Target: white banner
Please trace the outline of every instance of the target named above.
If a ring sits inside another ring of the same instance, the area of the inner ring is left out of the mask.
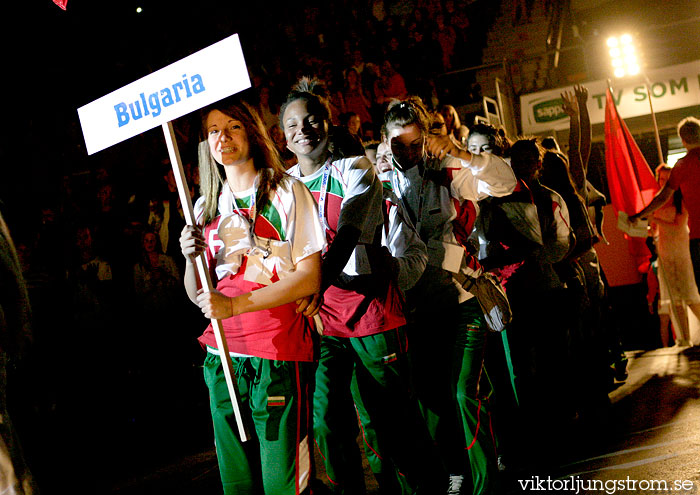
[[[654,112],[662,112],[700,104],[700,60],[650,71],[647,74],[651,83],[650,87]],[[565,91],[573,91],[573,86],[569,86],[520,96],[523,134],[535,134],[549,131],[568,129],[570,121],[562,108],[561,93]],[[611,79],[613,95],[619,114],[623,119],[650,114],[650,107],[644,82],[640,79],[623,79]],[[604,123],[605,117],[605,98],[607,81],[600,80],[582,83],[589,91],[588,110],[592,124]]]
[[[217,101],[246,89],[251,85],[238,34],[225,39],[98,99],[78,109],[79,116],[88,154],[92,154]]]

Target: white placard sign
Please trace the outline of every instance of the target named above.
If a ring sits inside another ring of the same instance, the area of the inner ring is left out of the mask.
[[[700,60],[688,63],[648,71],[654,111],[661,112],[700,104]],[[569,129],[569,119],[562,107],[561,93],[566,90],[573,92],[573,85],[524,95],[520,97],[523,134],[533,134],[555,130]],[[613,97],[619,113],[623,119],[649,114],[650,108],[645,85],[641,78],[635,79],[616,79],[612,81],[613,89]],[[607,81],[599,80],[582,83],[589,91],[588,109],[591,123],[596,124],[605,122],[605,104]]]
[[[241,91],[251,86],[238,35],[234,35],[128,85],[78,109],[81,124],[88,154],[94,153],[158,126],[162,126],[166,143],[187,225],[195,225],[193,207],[173,128],[172,121],[177,118]],[[220,320],[211,319],[218,348],[221,352],[221,360],[241,440],[246,441],[250,438],[243,421],[236,380],[223,326]],[[213,287],[203,252],[196,258],[197,276],[205,292],[210,292]]]
[[[163,124],[250,87],[250,81],[238,35],[235,34],[96,100],[78,109],[79,116],[88,154],[92,154]]]

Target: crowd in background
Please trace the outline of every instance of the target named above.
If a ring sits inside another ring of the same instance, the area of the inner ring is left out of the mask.
[[[86,161],[78,128],[73,128],[74,148],[62,154],[68,165],[61,185],[35,199],[36,214],[29,220],[8,214],[34,309],[36,348],[33,375],[20,385],[30,384],[36,392],[27,421],[37,417],[50,420],[44,428],[64,422],[77,428],[83,421],[102,429],[111,421],[123,425],[107,433],[115,438],[138,422],[142,432],[162,420],[151,405],[169,403],[190,411],[206,400],[174,392],[192,383],[198,387],[200,351],[195,341],[202,324],[200,312],[188,303],[181,284],[184,266],[177,241],[185,221],[162,138],[156,133],[145,133],[114,151]],[[261,43],[259,47],[284,47],[271,53],[264,49],[253,57],[266,62],[251,66],[252,82],[262,119],[288,167],[295,163],[279,125],[279,102],[292,81],[301,75],[316,76],[327,84],[334,125],[345,127],[375,162],[380,161],[381,121],[389,101],[417,94],[433,113],[433,132],[450,134],[462,145],[468,145],[468,126],[460,124],[454,105],[481,99],[478,85],[456,89],[436,85],[438,74],[479,63],[484,34],[495,11],[482,8],[487,1],[463,2],[421,0],[391,3],[374,0],[368,17],[348,3],[341,12],[333,12],[333,6],[303,8],[297,31],[290,22],[284,32],[295,44]],[[539,405],[552,405],[553,427],[575,421],[579,414],[597,414],[605,409],[607,391],[614,378],[624,377],[624,365],[615,328],[603,328],[608,304],[603,291],[587,289],[577,264],[568,259],[551,270],[570,284],[554,287],[550,302],[528,295],[527,305],[514,300],[515,309],[528,312],[529,326],[539,317],[557,337],[522,345],[536,356],[541,369],[532,370],[545,395],[571,378],[583,386],[595,404],[571,396],[562,401],[537,394]],[[193,200],[198,196],[197,146],[199,141],[197,116],[177,120],[178,139]],[[479,126],[471,129],[471,136],[485,135],[492,152],[496,141],[504,158],[510,158],[509,147],[516,137]],[[489,355],[486,360],[494,362],[493,383],[509,387],[504,355]],[[600,358],[594,363],[583,363],[582,348]],[[500,409],[502,426],[509,423],[506,405]],[[101,414],[99,421],[85,413],[95,407]],[[166,376],[161,364],[164,355],[171,362]],[[581,199],[568,190],[556,190],[561,196]],[[137,397],[128,402],[117,398],[127,393]],[[341,18],[352,27],[337,29]],[[480,19],[470,15],[479,3]],[[585,252],[598,240],[593,233]],[[28,450],[36,452],[37,443],[29,442]],[[99,167],[81,170],[79,163]],[[503,344],[496,343],[493,348],[503,353]],[[561,303],[554,311],[551,300]],[[294,69],[284,65],[294,59]],[[592,369],[589,377],[580,369]]]

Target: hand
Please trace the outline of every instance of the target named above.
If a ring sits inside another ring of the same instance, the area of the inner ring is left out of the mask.
[[[197,293],[197,303],[206,318],[211,319],[217,319],[222,320],[234,316],[235,298],[231,298],[224,295],[215,289],[205,293],[203,289],[199,289]]]
[[[318,293],[311,295],[296,301],[297,305],[296,313],[301,313],[305,316],[310,317],[317,315],[320,311],[321,307],[323,303],[323,297]]]
[[[427,139],[426,147],[429,155],[441,160],[449,154],[456,156],[462,151],[454,143],[449,136],[442,136],[444,135],[435,136],[431,135]]]
[[[636,214],[628,216],[628,221],[633,224],[635,223],[641,218],[639,213]]]
[[[193,261],[205,250],[207,246],[201,230],[198,226],[186,225],[183,229],[179,240],[183,256],[189,261]]]
[[[566,92],[561,93],[562,103],[562,108],[567,115],[571,117],[574,117],[578,115],[578,103],[573,93],[565,91]]]
[[[588,98],[588,89],[583,86],[579,85],[575,85],[574,88],[574,93],[580,107],[587,102]]]

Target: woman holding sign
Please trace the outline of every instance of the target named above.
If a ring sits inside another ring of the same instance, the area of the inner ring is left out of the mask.
[[[259,493],[285,495],[303,493],[308,487],[312,463],[309,435],[311,418],[309,393],[313,372],[315,334],[306,316],[298,311],[296,301],[317,292],[320,286],[320,254],[327,244],[313,197],[302,183],[286,175],[278,154],[259,116],[251,106],[239,100],[229,98],[206,108],[201,113],[206,142],[200,146],[200,197],[195,206],[198,227],[185,226],[180,239],[182,252],[186,259],[185,285],[189,298],[200,307],[206,318],[221,320],[236,376],[246,425],[253,439],[244,445],[240,440],[212,325],[198,339],[207,352],[204,364],[204,377],[209,390],[218,461],[225,495]],[[216,289],[205,293],[197,279],[194,260],[204,251]]]

